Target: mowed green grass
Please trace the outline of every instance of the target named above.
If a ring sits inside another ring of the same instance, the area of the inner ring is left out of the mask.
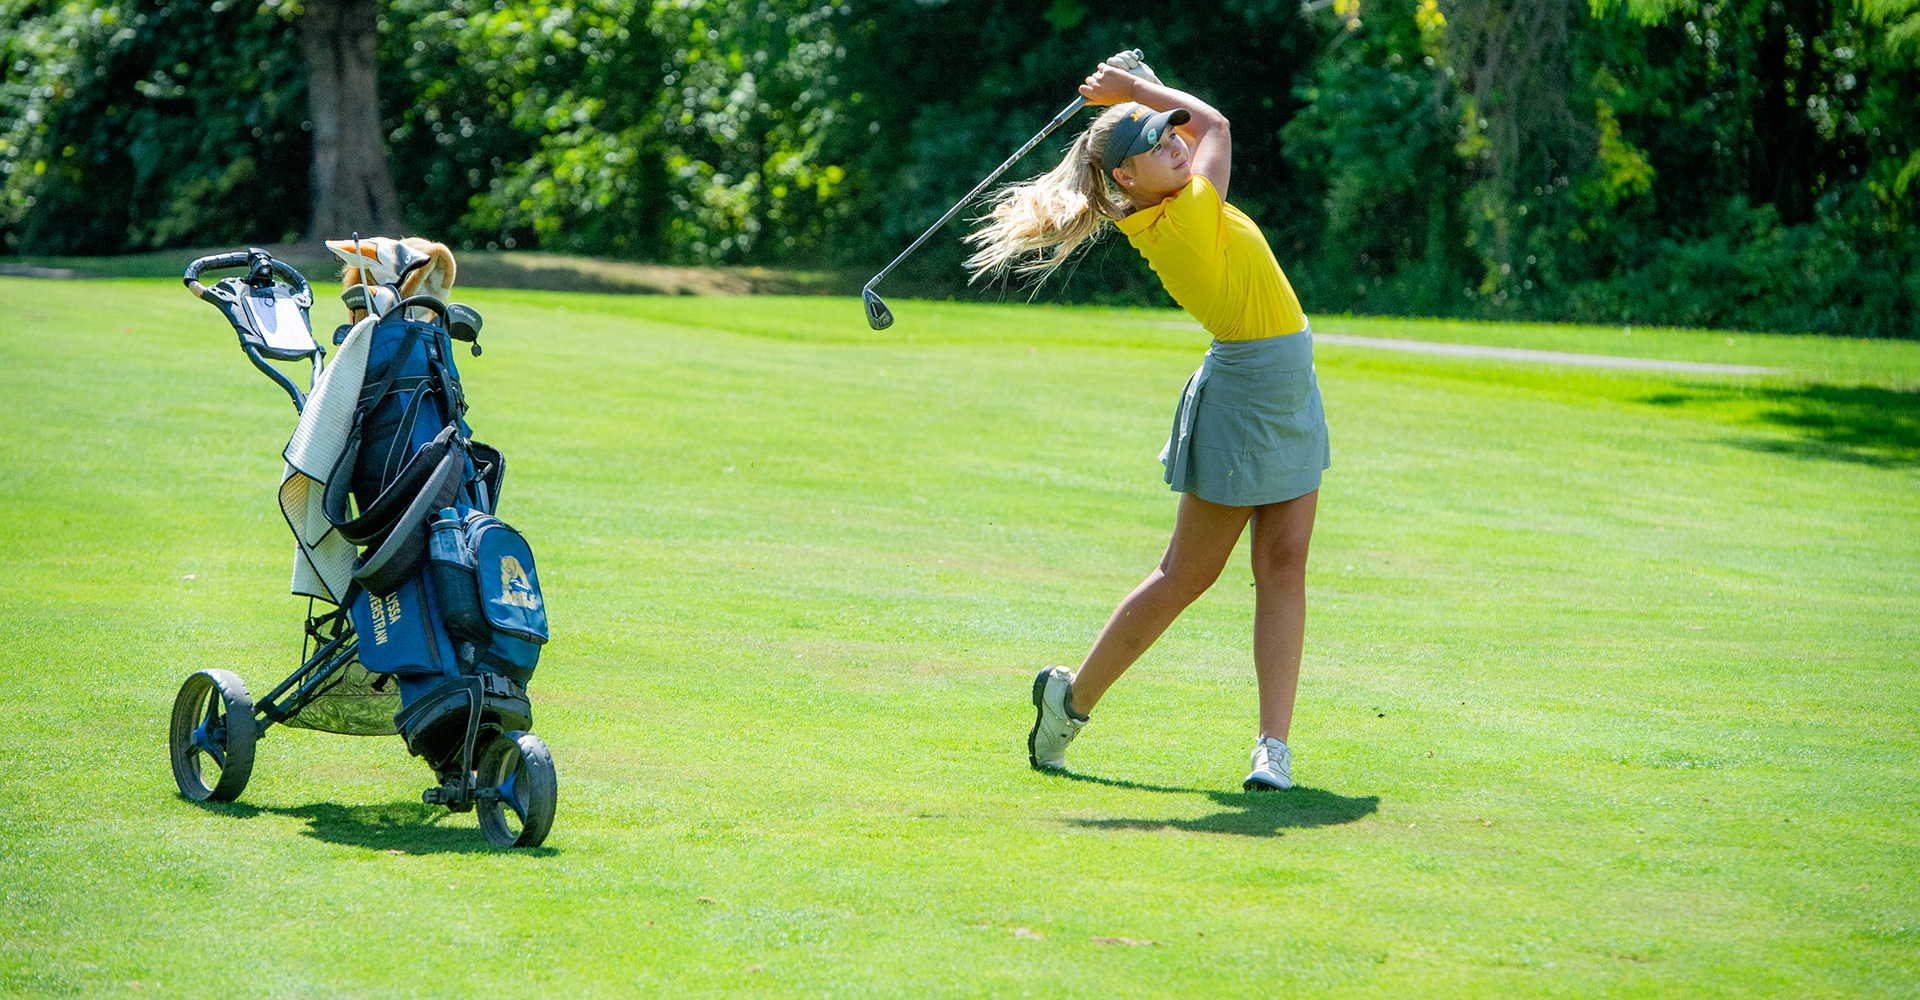
[[[165,760],[166,719],[180,679],[200,667],[231,668],[262,693],[295,665],[305,601],[286,594],[292,548],[273,498],[293,408],[239,353],[221,317],[171,283],[0,281],[0,718],[1,995],[439,998],[443,996],[1872,997],[1920,992],[1920,494],[1920,344],[1319,318],[1320,330],[1792,367],[1791,377],[1724,378],[1473,361],[1321,345],[1317,363],[1335,443],[1309,573],[1309,621],[1291,793],[1240,792],[1255,724],[1245,554],[1102,703],[1060,777],[1030,772],[1023,747],[1034,670],[1077,661],[1114,604],[1158,559],[1176,507],[1153,458],[1204,340],[1175,313],[895,302],[896,327],[873,334],[854,300],[621,298],[508,292],[462,294],[487,314],[483,358],[461,357],[476,433],[509,457],[504,515],[533,541],[556,633],[531,690],[560,774],[559,820],[541,851],[491,850],[473,820],[418,803],[430,775],[398,742],[274,729],[240,803],[206,807],[178,797]],[[316,326],[343,318],[324,286]]]

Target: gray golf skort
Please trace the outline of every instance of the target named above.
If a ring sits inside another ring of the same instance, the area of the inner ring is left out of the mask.
[[[1160,456],[1170,489],[1227,506],[1253,506],[1290,500],[1317,490],[1330,460],[1327,426],[1314,368],[1311,330],[1305,329],[1291,335],[1248,341],[1214,341],[1201,364],[1188,381],[1177,408],[1170,437]]]

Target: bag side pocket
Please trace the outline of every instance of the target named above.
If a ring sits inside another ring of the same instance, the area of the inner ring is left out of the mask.
[[[490,640],[492,631],[480,606],[473,553],[459,509],[450,507],[440,510],[430,529],[428,558],[443,619],[451,633],[460,640],[484,647]]]
[[[492,516],[477,513],[469,515],[467,522],[469,537],[473,550],[482,612],[493,630],[506,633],[524,642],[542,646],[548,639],[547,615],[530,546],[518,532]]]

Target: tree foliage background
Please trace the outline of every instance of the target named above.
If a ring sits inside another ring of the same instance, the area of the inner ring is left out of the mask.
[[[1697,325],[1874,336],[1920,334],[1920,0],[1195,0],[1189,3],[969,0],[863,0],[837,5],[779,0],[389,0],[381,29],[383,128],[409,227],[466,249],[534,249],[686,263],[861,267],[884,263],[1065,104],[1094,60],[1120,48],[1142,46],[1165,79],[1214,103],[1234,122],[1233,200],[1261,224],[1309,310]],[[51,255],[287,241],[308,222],[310,145],[297,37],[298,0],[0,0],[0,253]],[[1111,237],[1037,295],[1079,301],[1166,302],[1130,247]],[[1028,296],[1028,288],[965,289],[957,233],[925,246],[894,280],[921,293]],[[1065,136],[1012,171],[1027,175],[1050,165]]]

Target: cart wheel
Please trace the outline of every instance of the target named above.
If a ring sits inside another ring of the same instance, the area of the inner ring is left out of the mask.
[[[548,749],[541,739],[533,734],[516,731],[495,738],[484,750],[478,772],[478,787],[494,793],[481,799],[478,810],[481,827],[490,843],[503,847],[536,847],[542,843],[549,832],[555,812],[557,794],[555,770]]]
[[[169,746],[173,772],[181,793],[197,801],[232,801],[244,791],[253,767],[256,726],[251,695],[239,676],[227,670],[210,669],[197,672],[187,678],[177,695],[171,720]]]

